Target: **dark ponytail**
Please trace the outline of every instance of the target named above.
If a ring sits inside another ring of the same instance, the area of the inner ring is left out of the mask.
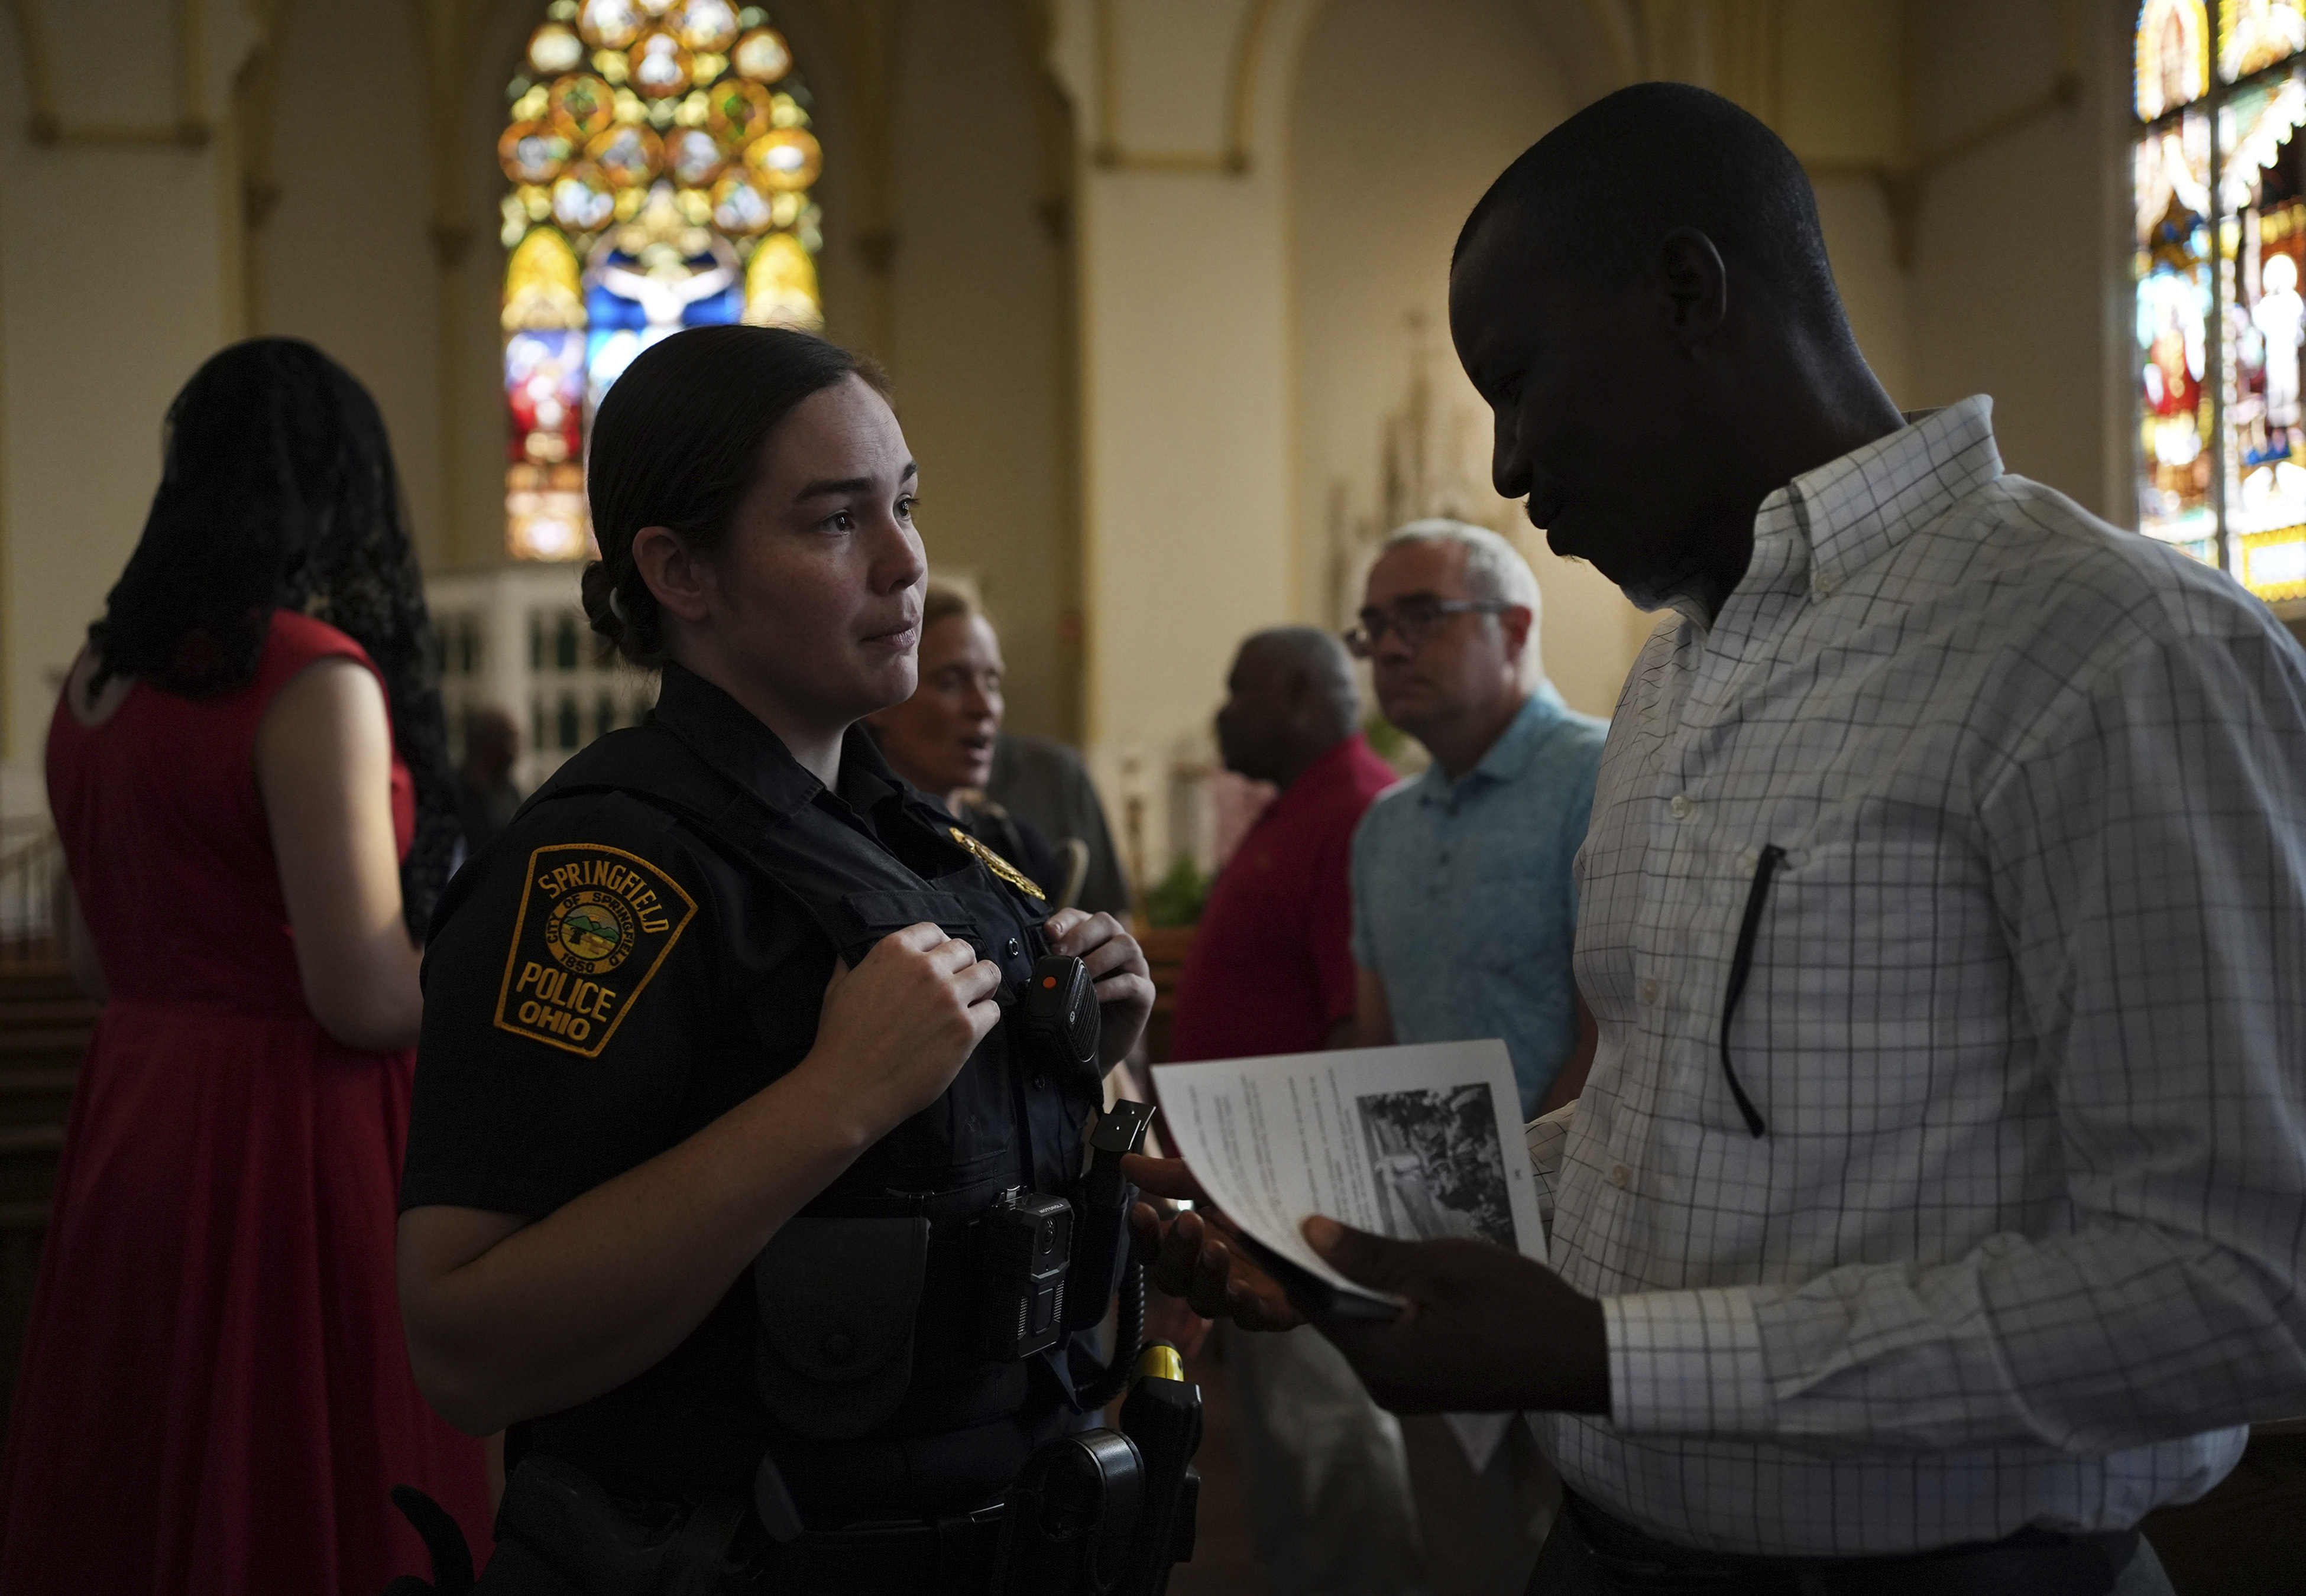
[[[758,474],[766,441],[781,423],[807,398],[854,375],[885,393],[885,380],[876,365],[818,337],[784,329],[713,325],[685,330],[652,346],[628,366],[599,405],[587,453],[587,487],[594,532],[602,553],[581,574],[582,600],[590,625],[634,664],[653,668],[665,662],[663,627],[659,608],[631,557],[635,534],[648,525],[668,526],[693,551],[710,558],[724,542],[736,508]]]

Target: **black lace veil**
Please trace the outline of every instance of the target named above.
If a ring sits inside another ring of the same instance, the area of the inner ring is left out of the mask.
[[[89,635],[103,676],[132,676],[189,698],[212,697],[238,689],[255,674],[275,608],[295,610],[339,628],[365,648],[384,680],[396,747],[413,775],[418,813],[414,843],[401,868],[405,921],[420,939],[452,865],[459,832],[429,616],[385,429],[372,397],[351,375],[309,343],[261,337],[230,346],[206,362],[171,404],[164,428],[164,472],[138,546]]]

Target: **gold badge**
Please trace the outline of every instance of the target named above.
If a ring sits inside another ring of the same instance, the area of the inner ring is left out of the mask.
[[[663,872],[628,851],[602,845],[561,843],[533,851],[495,1016],[497,1027],[589,1058],[597,1057],[695,914],[695,900]]]
[[[954,841],[980,861],[997,877],[1037,900],[1046,900],[1046,895],[1042,889],[1003,857],[958,825],[948,828]]]

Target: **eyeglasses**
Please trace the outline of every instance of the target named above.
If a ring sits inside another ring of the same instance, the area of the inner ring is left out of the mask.
[[[1448,618],[1465,613],[1499,614],[1517,607],[1500,599],[1444,600],[1426,595],[1413,595],[1397,602],[1389,612],[1371,607],[1360,611],[1359,625],[1345,632],[1342,638],[1350,653],[1358,658],[1370,659],[1389,632],[1397,632],[1404,643],[1413,648],[1431,636]]]

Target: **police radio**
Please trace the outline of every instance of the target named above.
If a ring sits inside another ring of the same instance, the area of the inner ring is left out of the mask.
[[[1093,982],[1082,959],[1051,953],[1038,960],[1014,1019],[1022,1047],[1037,1061],[1094,1091],[1101,1082],[1098,1057],[1102,1017]]]

